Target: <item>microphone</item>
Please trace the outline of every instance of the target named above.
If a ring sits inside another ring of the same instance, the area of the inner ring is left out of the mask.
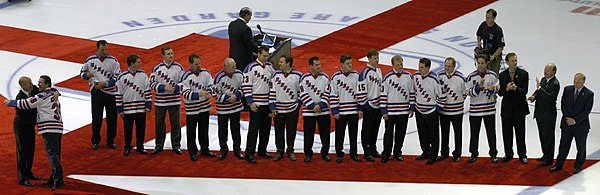
[[[257,26],[256,26],[261,33],[261,34],[265,34],[262,30],[262,29],[260,25],[261,24],[257,24]]]

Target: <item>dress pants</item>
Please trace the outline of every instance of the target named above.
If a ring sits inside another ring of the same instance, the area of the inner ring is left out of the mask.
[[[385,130],[383,143],[384,147],[382,154],[383,157],[389,157],[393,153],[394,156],[402,156],[402,149],[406,134],[408,121],[408,114],[403,114],[401,115],[388,115],[388,120],[385,120]]]
[[[417,127],[420,146],[423,153],[422,154],[427,156],[431,160],[436,160],[438,156],[439,150],[439,122],[438,113],[435,111],[429,114],[422,114],[417,111],[416,113]]]
[[[218,133],[220,149],[221,152],[228,152],[229,150],[227,145],[228,139],[228,125],[231,129],[233,144],[233,149],[236,153],[241,151],[241,146],[240,123],[240,112],[234,112],[236,113],[224,114],[218,114]]]
[[[570,150],[572,141],[574,138],[575,140],[577,152],[575,161],[574,168],[581,169],[585,161],[586,157],[586,145],[588,134],[587,132],[581,132],[584,130],[579,129],[575,129],[568,127],[561,130],[561,135],[558,154],[557,158],[557,162],[555,166],[562,168]]]
[[[502,117],[502,129],[504,148],[505,153],[507,157],[514,157],[513,146],[513,127],[514,129],[514,136],[516,139],[517,149],[517,153],[520,159],[527,158],[526,152],[525,133],[525,116]]]
[[[348,131],[350,146],[350,156],[357,156],[357,146],[358,124],[358,114],[350,114],[348,115],[340,115],[339,119],[335,119],[335,145],[336,153],[337,157],[343,157],[344,155],[343,148],[344,150],[344,143],[346,127],[348,127]]]
[[[294,147],[298,122],[299,112],[298,108],[292,112],[288,113],[279,113],[274,117],[275,131],[275,141],[278,154],[279,153],[288,152],[294,152]],[[287,149],[285,149],[286,143],[287,145]]]
[[[124,148],[127,150],[132,148],[131,144],[132,140],[133,128],[134,123],[135,123],[136,129],[136,144],[137,150],[143,150],[144,148],[143,144],[144,144],[145,135],[146,127],[146,112],[141,112],[143,113],[138,113],[126,114],[123,116],[124,132],[124,138],[125,144]]]
[[[380,110],[367,105],[367,108],[363,110],[363,117],[361,135],[361,140],[364,153],[364,157],[370,156],[372,153],[377,151],[376,143],[382,116]]]
[[[548,163],[552,163],[554,158],[555,150],[555,136],[556,118],[556,114],[552,117],[548,118],[544,118],[542,119],[538,117],[536,120],[538,127],[540,141],[542,149],[543,157],[545,160],[544,162]]]
[[[51,174],[49,180],[54,180],[54,183],[58,183],[63,182],[63,171],[61,163],[61,145],[62,133],[44,133],[42,135],[46,154],[51,166]]]
[[[257,138],[259,139],[258,150],[259,154],[267,153],[266,149],[269,141],[270,132],[271,128],[271,119],[269,116],[270,111],[268,105],[260,105],[257,112],[253,112],[252,110],[248,111],[250,116],[249,130],[247,136],[247,142],[245,152],[245,156],[253,156],[257,148]]]
[[[318,122],[319,135],[322,144],[321,151],[321,156],[325,156],[329,154],[330,142],[330,133],[331,123],[330,114],[325,115],[311,116],[304,116],[304,152],[307,157],[313,157],[313,149],[312,149],[314,142],[315,130]]]
[[[450,123],[454,131],[454,138],[455,148],[451,155],[459,158],[462,154],[462,128],[463,114],[450,115],[440,114],[440,122],[442,139],[441,140],[441,156],[449,156],[449,145]]]
[[[209,140],[208,135],[209,131],[209,118],[210,114],[207,110],[207,112],[203,112],[196,114],[186,115],[186,122],[187,132],[186,130],[188,153],[191,155],[196,155],[198,151],[198,148],[196,144],[196,139],[200,145],[200,149],[201,153],[206,153],[210,152],[209,147]]]
[[[496,143],[495,115],[493,113],[492,115],[480,116],[469,116],[470,126],[470,143],[469,150],[472,157],[478,157],[479,155],[478,149],[479,145],[479,136],[481,125],[481,121],[484,121],[488,143],[490,149],[489,152],[490,157],[497,157],[497,152],[498,154]]]
[[[100,131],[102,126],[103,116],[104,111],[106,111],[106,124],[107,128],[106,132],[107,140],[108,145],[114,143],[114,139],[116,138],[117,122],[117,115],[115,99],[114,95],[107,94],[101,91],[96,89],[92,89],[91,94],[92,116],[92,138],[91,140],[92,144],[99,144],[101,140]]]
[[[19,182],[22,182],[29,179],[33,174],[31,170],[34,158],[35,148],[36,133],[35,128],[35,119],[30,122],[21,122],[15,119],[13,124],[16,141],[17,167],[18,178]]]
[[[168,111],[170,119],[169,120],[171,128],[171,133],[172,149],[179,149],[181,145],[181,138],[180,115],[180,105],[175,105],[173,106],[155,106],[155,131],[156,137],[155,144],[156,149],[163,149],[166,135],[166,115]]]

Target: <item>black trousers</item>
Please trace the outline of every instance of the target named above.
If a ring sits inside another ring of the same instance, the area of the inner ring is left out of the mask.
[[[430,160],[436,160],[438,156],[439,150],[439,122],[438,113],[435,111],[429,114],[422,114],[417,111],[416,114],[417,126],[418,134],[420,145],[422,151],[422,155],[426,155]]]
[[[208,136],[209,124],[209,120],[210,112],[202,112],[198,114],[186,115],[186,122],[187,132],[186,130],[188,153],[191,155],[196,155],[198,151],[198,148],[196,144],[197,139],[200,146],[201,153],[205,153],[210,152],[209,147],[209,140]]]
[[[454,138],[455,148],[451,155],[459,158],[462,154],[462,128],[463,114],[451,115],[440,114],[440,123],[442,139],[441,140],[441,156],[449,156],[449,145],[450,123],[454,131]]]
[[[304,120],[304,152],[307,157],[312,157],[313,153],[313,148],[315,134],[315,130],[318,124],[318,126],[320,139],[322,144],[321,151],[320,149],[321,156],[325,156],[329,154],[330,142],[330,136],[331,122],[330,116],[328,113],[327,115],[311,116],[303,116]]]
[[[228,139],[228,125],[231,129],[232,138],[233,142],[233,149],[236,153],[241,151],[241,146],[240,123],[240,112],[237,112],[229,114],[218,114],[218,135],[220,147],[220,152],[228,152],[229,150],[227,145]]]
[[[122,119],[124,126],[124,140],[125,144],[124,149],[127,150],[132,148],[131,144],[132,140],[133,128],[134,122],[136,127],[136,144],[137,150],[144,150],[144,143],[146,128],[146,114],[144,111],[143,113],[139,113],[125,114]]]
[[[383,143],[384,147],[382,154],[385,157],[389,157],[393,153],[394,156],[402,156],[402,149],[406,134],[408,121],[408,114],[404,114],[402,115],[388,115],[388,120],[385,120],[385,130]]]
[[[44,133],[42,135],[46,154],[51,166],[51,174],[49,180],[53,180],[56,182],[62,182],[64,177],[61,162],[61,145],[62,133]]]
[[[257,137],[259,140],[258,149],[258,153],[265,153],[268,151],[266,150],[269,140],[270,133],[271,127],[271,119],[269,116],[270,111],[269,110],[268,105],[260,105],[257,112],[249,111],[250,118],[249,129],[247,136],[247,142],[245,152],[246,156],[250,155],[251,157],[255,153],[257,146]]]
[[[35,120],[28,123],[26,122],[20,122],[15,120],[13,124],[16,141],[17,165],[18,181],[22,182],[29,179],[33,174],[31,170],[33,164],[35,149],[35,139],[36,141],[35,132]],[[20,120],[26,120],[25,118]]]
[[[96,89],[92,89],[91,93],[92,111],[92,137],[91,142],[94,144],[99,144],[101,140],[100,129],[101,131],[103,116],[103,112],[106,111],[106,121],[107,131],[106,129],[107,143],[109,144],[114,143],[114,139],[116,138],[117,122],[117,116],[115,100],[115,96],[108,94]]]
[[[335,145],[336,153],[337,157],[343,157],[344,155],[343,148],[344,150],[344,143],[346,127],[348,127],[348,131],[350,146],[350,156],[357,156],[357,147],[358,125],[358,114],[351,114],[349,115],[340,115],[339,119],[335,119]]]
[[[155,106],[155,137],[156,135],[155,144],[155,149],[163,149],[166,135],[166,115],[168,111],[169,116],[169,120],[171,128],[171,143],[173,149],[179,149],[181,145],[181,138],[180,115],[180,105],[175,105],[173,106]]]
[[[544,158],[546,163],[552,163],[554,158],[555,150],[555,137],[556,117],[556,113],[553,117],[541,118],[536,118],[536,120],[538,127],[540,141],[542,149],[543,157]]]
[[[517,149],[517,153],[520,159],[523,158],[527,158],[526,152],[525,133],[525,115],[521,116],[502,117],[502,129],[504,148],[505,153],[508,158],[514,156],[513,147],[513,127],[514,129],[514,136],[516,139]]]
[[[278,154],[279,153],[288,152],[294,152],[294,147],[299,114],[299,108],[289,113],[279,113],[274,117],[275,131],[275,141]],[[287,145],[287,149],[285,149],[286,143]]]
[[[485,125],[486,133],[488,141],[489,148],[489,153],[490,157],[497,157],[497,152],[498,154],[496,142],[495,115],[491,115],[481,116],[469,116],[470,128],[470,143],[469,150],[472,157],[478,157],[479,155],[478,149],[479,145],[479,135],[481,126],[481,122],[483,118],[483,120]]]
[[[567,127],[567,128],[561,130],[561,135],[558,154],[557,158],[557,162],[555,166],[562,168],[570,150],[573,137],[575,140],[577,152],[575,161],[574,166],[576,168],[581,168],[585,162],[586,156],[586,145],[588,134],[587,132],[582,132],[582,129],[575,129]]]
[[[369,106],[363,110],[363,117],[361,135],[361,140],[364,153],[364,157],[369,156],[374,152],[377,152],[377,148],[376,143],[382,116],[380,110]]]

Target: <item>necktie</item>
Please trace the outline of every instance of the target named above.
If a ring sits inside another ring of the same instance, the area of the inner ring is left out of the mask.
[[[580,89],[576,89],[576,92],[574,98],[575,103],[576,101],[580,91]]]

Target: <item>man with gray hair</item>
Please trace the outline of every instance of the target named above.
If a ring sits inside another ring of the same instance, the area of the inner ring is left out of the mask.
[[[243,7],[240,11],[237,19],[229,23],[228,30],[229,40],[229,57],[234,59],[236,63],[236,68],[241,71],[243,71],[247,65],[253,61],[253,53],[258,52],[258,47],[252,40],[252,31],[247,24],[251,19],[253,14],[251,8],[247,7]]]

